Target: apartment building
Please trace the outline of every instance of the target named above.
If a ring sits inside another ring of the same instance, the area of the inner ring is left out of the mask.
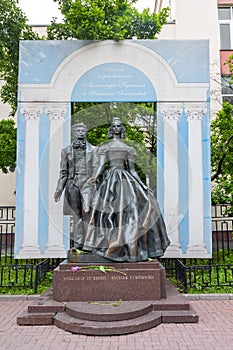
[[[202,40],[205,39],[209,40],[210,59],[211,95],[211,118],[214,118],[216,113],[221,107],[222,100],[221,89],[220,56],[219,52],[220,48],[220,35],[218,19],[218,2],[223,2],[225,1],[209,0],[155,0],[155,11],[158,12],[165,7],[170,7],[170,14],[168,23],[164,26],[158,38],[163,40],[167,39],[186,40],[198,39]]]
[[[233,104],[233,89],[229,85],[230,74],[228,65],[225,63],[229,56],[233,54],[233,0],[218,0],[218,16],[220,35],[220,60],[221,66],[222,88],[222,97],[223,101],[228,101]]]

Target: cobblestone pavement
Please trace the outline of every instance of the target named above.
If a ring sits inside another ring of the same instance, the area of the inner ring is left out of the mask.
[[[72,350],[76,349],[81,350],[233,350],[233,300],[201,300],[189,301],[199,316],[199,324],[162,324],[155,328],[142,332],[121,336],[88,336],[72,334],[64,331],[54,326],[18,326],[16,323],[16,318],[28,305],[32,301],[26,300],[4,300],[0,299],[0,350]]]

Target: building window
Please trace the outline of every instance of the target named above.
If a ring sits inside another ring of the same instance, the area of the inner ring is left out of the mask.
[[[223,102],[227,102],[226,101],[232,104],[233,104],[233,84],[230,84],[230,79],[233,77],[230,75],[225,75],[223,76],[222,77],[222,94]]]
[[[221,49],[224,50],[229,50],[233,49],[233,7],[219,7],[218,10],[218,16],[220,28],[220,35]]]
[[[231,9],[233,8],[229,7],[222,7],[218,8],[218,16],[219,20],[231,20]]]

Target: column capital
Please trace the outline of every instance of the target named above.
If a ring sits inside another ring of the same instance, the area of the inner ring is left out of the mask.
[[[180,115],[181,115],[182,111],[182,104],[180,103],[160,103],[159,106],[159,110],[161,113],[163,117],[163,120],[178,120]]]
[[[59,103],[55,104],[49,104],[45,106],[45,112],[48,116],[50,120],[57,120],[64,119],[65,115],[67,112],[69,104],[68,103],[64,103],[60,104]]]
[[[42,110],[42,105],[39,105],[31,103],[26,103],[28,104],[23,104],[20,109],[21,114],[24,115],[26,121],[27,120],[35,120],[39,121],[41,116]]]
[[[206,103],[191,103],[193,104],[188,104],[184,105],[185,113],[186,111],[187,119],[188,121],[193,120],[202,120],[204,114],[205,115],[207,112],[207,107]]]

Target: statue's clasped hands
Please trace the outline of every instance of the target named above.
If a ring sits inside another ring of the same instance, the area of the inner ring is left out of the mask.
[[[97,180],[97,178],[96,177],[92,177],[88,179],[86,183],[92,186],[94,186],[96,184]]]

